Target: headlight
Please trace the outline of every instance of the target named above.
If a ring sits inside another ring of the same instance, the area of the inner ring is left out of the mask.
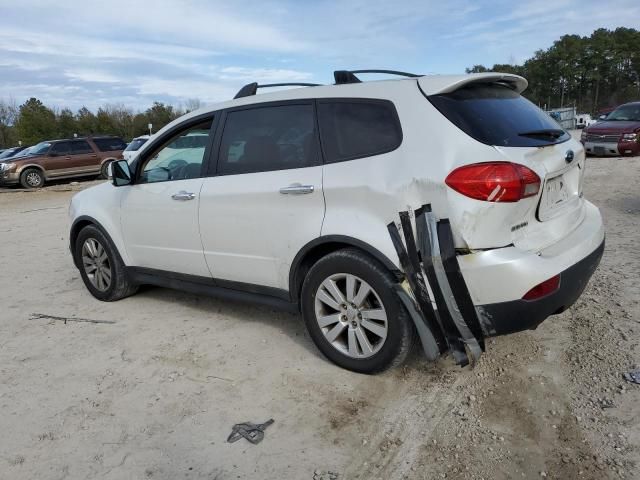
[[[581,141],[586,141],[587,135],[587,133],[583,130],[581,133]]]
[[[624,133],[622,137],[623,140],[631,141],[635,141],[636,140],[638,136],[637,133]]]
[[[16,164],[15,163],[3,162],[4,163],[0,163],[0,171],[6,172],[7,171],[13,170],[16,168]]]

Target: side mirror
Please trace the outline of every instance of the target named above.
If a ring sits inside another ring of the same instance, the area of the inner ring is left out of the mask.
[[[132,174],[128,162],[125,160],[119,160],[110,163],[108,169],[112,170],[109,172],[112,180],[112,184],[117,187],[132,184]]]
[[[55,152],[51,152],[47,155],[50,157],[58,157],[59,155],[59,154]]]

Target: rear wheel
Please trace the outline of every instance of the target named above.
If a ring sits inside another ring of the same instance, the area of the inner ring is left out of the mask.
[[[20,182],[23,187],[29,189],[42,188],[40,187],[44,186],[45,181],[43,172],[41,170],[34,168],[28,168],[23,171],[20,177]]]
[[[386,268],[374,259],[356,249],[344,249],[330,254],[318,261],[309,271],[302,288],[301,303],[304,319],[312,339],[325,356],[341,367],[361,373],[376,373],[402,363],[408,354],[415,337],[414,326],[393,289],[396,280]]]
[[[126,274],[125,267],[117,251],[108,238],[96,227],[91,225],[82,229],[77,238],[75,246],[75,254],[76,262],[79,267],[82,279],[90,293],[96,298],[103,301],[115,301],[131,295],[137,291],[137,285],[131,283]]]

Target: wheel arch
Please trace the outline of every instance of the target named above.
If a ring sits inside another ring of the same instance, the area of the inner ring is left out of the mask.
[[[103,159],[102,159],[100,163],[101,167],[107,163],[115,161],[119,160],[118,159],[114,157],[110,156]]]
[[[69,246],[74,263],[76,267],[80,268],[75,251],[75,246],[78,236],[82,229],[88,226],[93,226],[99,229],[101,232],[109,241],[118,254],[122,259],[122,256],[118,249],[116,244],[105,228],[94,218],[90,216],[84,215],[75,219],[71,225],[69,237]]]
[[[29,169],[36,169],[42,172],[44,178],[47,179],[46,171],[41,165],[35,164],[28,164],[22,166],[18,168],[16,173],[17,173],[19,177],[21,177],[24,171],[28,170]]]
[[[340,235],[328,235],[319,237],[308,243],[301,249],[295,257],[291,265],[289,276],[289,290],[292,301],[298,301],[300,294],[303,280],[311,266],[324,256],[335,251],[346,248],[354,247],[369,255],[378,261],[392,273],[398,279],[402,278],[402,273],[398,267],[386,256],[376,248],[362,241],[352,237]]]

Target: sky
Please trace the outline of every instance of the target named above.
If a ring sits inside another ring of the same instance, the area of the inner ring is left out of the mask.
[[[207,104],[229,99],[246,83],[304,82],[331,83],[333,69],[387,68],[425,74],[460,73],[474,64],[521,63],[539,49],[546,49],[563,34],[589,35],[595,28],[640,27],[640,3],[636,0],[534,0],[530,1],[416,0],[348,0],[338,1],[250,0],[221,2],[213,0],[111,0],[96,2],[89,0],[0,0],[0,99],[13,99],[19,104],[33,95],[51,107],[77,109],[84,105],[93,110],[104,104],[124,105],[134,110],[143,110],[156,101],[179,105],[194,97]]]

